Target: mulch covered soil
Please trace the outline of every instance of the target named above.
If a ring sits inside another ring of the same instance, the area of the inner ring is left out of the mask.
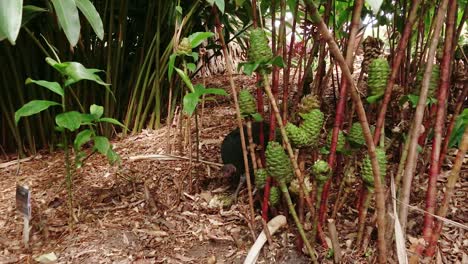
[[[5,160],[0,162],[0,219],[0,263],[34,263],[36,258],[45,254],[54,253],[58,263],[242,263],[253,241],[247,226],[248,210],[247,194],[244,190],[238,203],[226,208],[221,208],[214,202],[217,195],[231,192],[228,182],[220,176],[219,166],[181,159],[131,159],[140,155],[167,154],[170,145],[173,155],[188,157],[188,151],[178,151],[183,148],[176,127],[172,127],[170,138],[168,126],[155,131],[145,130],[139,134],[117,139],[112,142],[116,151],[122,158],[122,166],[109,166],[105,157],[93,154],[82,168],[76,170],[74,177],[74,228],[70,228],[69,223],[63,152],[41,153],[19,164],[6,165]],[[234,110],[229,100],[220,98],[217,102],[208,102],[201,121],[200,142],[200,160],[221,163],[219,150],[223,137],[236,126]],[[342,209],[336,220],[345,263],[371,263],[375,252],[375,242],[371,241],[365,255],[355,251],[357,214],[353,204]],[[296,250],[295,243],[297,236],[292,220],[288,217],[288,225],[273,236],[273,245],[266,245],[258,263],[309,263],[308,258]],[[468,238],[465,229],[449,226],[444,229],[438,258],[441,263],[467,263]],[[15,198],[16,184],[26,184],[32,189],[32,212],[30,245],[27,250],[22,243],[23,217],[16,211]],[[468,186],[466,176],[460,184],[451,213],[451,219],[466,224],[468,212],[466,207]],[[229,87],[226,77],[210,78],[210,87]],[[236,84],[254,88],[254,80],[236,75]],[[422,215],[414,212],[411,222],[421,223]],[[263,227],[258,216],[255,229],[258,235]],[[318,251],[322,258],[329,252],[325,249],[318,247]],[[327,258],[321,263],[332,263],[332,258]],[[426,193],[420,187],[417,192]],[[192,130],[192,140],[196,133]]]

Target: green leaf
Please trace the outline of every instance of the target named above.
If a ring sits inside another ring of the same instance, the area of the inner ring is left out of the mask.
[[[46,88],[62,97],[64,96],[64,91],[60,84],[56,82],[52,82],[41,80],[32,80],[31,78],[27,78],[25,82],[25,84],[28,84],[33,83]]]
[[[180,69],[175,67],[175,69],[176,71],[184,82],[191,92],[193,92],[194,91],[193,84],[192,84],[190,79],[185,72]]]
[[[73,132],[74,131],[76,130],[81,126],[82,122],[82,114],[76,111],[71,111],[59,114],[55,117],[55,121],[58,126],[61,127],[65,128]]]
[[[117,120],[116,119],[104,117],[105,118],[101,118],[96,121],[101,122],[105,122],[120,126],[126,130],[127,130],[127,127],[123,124]]]
[[[381,99],[383,98],[383,94],[379,94],[381,95],[375,95],[367,97],[367,102],[371,104],[377,102]]]
[[[176,10],[181,16],[183,13],[183,11],[181,6],[177,6],[176,9]]]
[[[67,38],[71,45],[72,46],[76,46],[79,38],[80,30],[80,24],[78,10],[76,6],[75,0],[50,0],[53,4],[59,23],[61,27],[64,31]]]
[[[216,88],[207,88],[202,91],[201,95],[206,94],[222,95],[226,96],[228,95],[226,91],[224,89]]]
[[[260,64],[261,63],[255,62],[250,62],[246,63],[239,63],[239,67],[242,67],[243,65],[243,71],[246,75],[251,76],[252,76],[252,73],[255,72]]]
[[[28,102],[15,112],[15,122],[17,125],[21,117],[31,116],[49,108],[50,106],[61,105],[58,103],[53,101],[43,100],[35,100]]]
[[[468,123],[468,109],[467,107],[456,119],[455,124],[449,139],[449,148],[451,148],[457,145],[459,146],[461,142],[464,132],[465,128]]]
[[[263,118],[261,114],[259,113],[255,113],[251,115],[252,119],[256,122],[260,122],[263,121]]]
[[[169,59],[168,68],[168,75],[169,79],[171,79],[173,72],[174,68],[175,60],[177,56],[177,54],[171,54]]]
[[[192,72],[194,72],[196,69],[196,65],[193,63],[187,63],[187,65],[186,65],[188,70]]]
[[[110,164],[114,164],[115,162],[119,162],[120,160],[120,156],[111,148],[109,148],[107,153],[106,154],[107,157]]]
[[[270,63],[275,66],[282,68],[284,68],[284,62],[281,56],[275,56],[275,57],[271,59]]]
[[[224,14],[225,8],[225,4],[224,0],[215,0],[216,5],[222,14]]]
[[[22,26],[26,25],[27,23],[38,15],[43,12],[47,12],[48,10],[43,8],[32,5],[27,5],[23,6],[23,11]]]
[[[3,35],[9,40],[12,45],[15,45],[15,42],[18,36],[21,25],[22,17],[23,0],[2,0],[0,3],[0,36]]]
[[[79,151],[84,144],[91,140],[91,137],[93,133],[89,128],[78,133],[75,138],[74,143],[74,149],[77,151]]]
[[[94,142],[94,149],[98,151],[100,153],[104,155],[107,155],[108,151],[111,147],[111,146],[108,139],[106,137],[100,136],[96,136],[93,138]]]
[[[96,34],[100,40],[103,40],[104,34],[103,24],[99,14],[93,4],[88,0],[75,0],[76,4],[76,5],[80,11],[81,11],[88,21]]]
[[[81,117],[81,125],[91,125],[97,120],[96,116],[95,116],[91,114],[83,114],[82,112]]]
[[[192,52],[191,57],[193,57],[193,58],[195,62],[198,61],[199,57],[197,52]]]
[[[105,86],[107,91],[113,95],[112,91],[108,87],[110,84],[105,83],[99,76],[94,73],[103,71],[98,69],[89,69],[85,67],[80,63],[76,62],[65,62],[59,63],[51,58],[47,56],[46,62],[53,67],[62,74],[62,75],[66,77],[65,86],[70,86],[70,85],[82,80],[88,80],[93,81],[101,85]]]
[[[189,93],[185,95],[183,99],[183,108],[186,113],[190,116],[192,115],[196,108],[198,104],[199,100],[199,94],[193,93]]]
[[[190,41],[192,48],[195,48],[199,46],[204,40],[213,36],[214,36],[214,33],[210,32],[195,32],[188,37]]]
[[[97,120],[98,119],[103,115],[104,111],[104,107],[94,104],[93,103],[90,107],[90,114],[94,116]]]

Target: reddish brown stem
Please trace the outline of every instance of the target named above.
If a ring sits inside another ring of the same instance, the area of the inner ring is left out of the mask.
[[[413,128],[411,132],[410,137],[407,160],[404,173],[402,189],[400,195],[401,205],[399,211],[399,216],[403,231],[405,234],[408,212],[408,205],[410,201],[411,187],[413,177],[416,166],[417,156],[417,141],[420,133],[420,129],[424,116],[424,111],[426,107],[426,103],[428,92],[429,84],[433,66],[432,62],[434,61],[436,51],[443,22],[444,16],[446,13],[448,0],[442,0],[439,7],[435,20],[435,26],[428,53],[426,68],[424,73],[420,95],[413,121]]]
[[[413,26],[417,18],[417,11],[421,0],[412,0],[412,5],[409,16],[406,23],[402,37],[396,49],[396,55],[392,65],[392,70],[387,85],[385,92],[384,97],[376,123],[376,127],[374,133],[374,144],[378,144],[381,134],[381,130],[383,126],[388,105],[390,101],[391,97],[392,90],[396,80],[401,62],[404,56],[406,47],[411,35],[413,30]]]
[[[378,231],[378,259],[379,263],[386,263],[387,259],[387,251],[385,237],[385,198],[382,183],[380,176],[379,165],[376,156],[375,147],[367,119],[366,113],[356,87],[353,82],[353,79],[349,68],[328,28],[321,18],[316,6],[312,0],[306,0],[306,3],[309,5],[310,9],[312,23],[317,26],[324,40],[328,43],[330,51],[335,58],[336,62],[340,65],[342,71],[347,81],[351,85],[350,89],[352,98],[356,106],[356,111],[363,129],[363,133],[366,143],[371,161],[375,187]]]
[[[431,162],[429,172],[429,177],[428,188],[426,194],[426,212],[424,219],[423,236],[426,241],[429,241],[431,236],[433,225],[433,218],[432,214],[435,212],[436,198],[436,186],[438,175],[440,171],[439,162],[443,128],[445,121],[446,104],[449,87],[450,77],[450,70],[452,54],[452,45],[455,26],[456,6],[456,0],[450,0],[446,24],[446,33],[443,56],[441,65],[440,84],[438,93],[437,110],[435,123],[431,157]]]
[[[441,217],[446,217],[448,210],[450,201],[454,193],[455,184],[457,183],[464,158],[468,148],[468,125],[465,129],[462,141],[455,160],[454,165],[450,174],[448,178],[445,195],[444,199],[441,206],[438,211],[437,215]],[[435,225],[434,231],[432,233],[432,237],[428,247],[425,253],[428,256],[432,256],[434,255],[438,240],[440,236],[443,225],[443,221],[437,221]]]
[[[454,128],[456,119],[461,112],[467,96],[468,96],[468,82],[464,82],[464,87],[462,91],[458,97],[454,112],[452,116],[444,138],[443,145],[441,149],[439,161],[439,171],[442,166],[448,149],[448,145],[450,140],[450,137]]]
[[[334,125],[332,133],[332,137],[330,149],[330,153],[328,159],[328,164],[333,171],[335,170],[336,158],[336,150],[339,131],[342,130],[344,118],[345,118],[345,109],[349,85],[343,73],[339,98],[336,108],[336,113]],[[353,16],[350,31],[350,36],[346,53],[346,63],[348,68],[352,69],[354,56],[353,56],[356,38],[359,29],[361,12],[364,0],[357,0],[354,5]],[[323,225],[326,217],[327,205],[330,185],[332,180],[332,178],[327,181],[324,187],[321,206],[320,209],[319,222]]]

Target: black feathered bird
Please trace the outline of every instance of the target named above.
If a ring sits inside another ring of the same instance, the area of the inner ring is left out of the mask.
[[[236,199],[238,193],[245,180],[245,169],[243,157],[240,132],[239,128],[236,128],[227,135],[224,139],[221,146],[221,157],[224,165],[222,169],[223,177],[230,178],[232,183],[238,183],[238,186],[234,195],[234,199]],[[256,145],[260,145],[260,132],[261,122],[256,122],[252,124],[252,133],[253,141]],[[267,144],[269,136],[269,123],[263,123],[264,141],[265,145]],[[250,154],[248,152],[249,170],[253,183],[253,171],[252,162],[250,158]],[[248,148],[248,142],[247,129],[245,125],[244,127],[245,143]]]

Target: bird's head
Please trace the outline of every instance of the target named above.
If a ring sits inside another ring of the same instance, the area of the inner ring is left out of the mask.
[[[235,166],[232,164],[225,164],[222,168],[223,177],[228,178],[235,174],[237,170]]]

